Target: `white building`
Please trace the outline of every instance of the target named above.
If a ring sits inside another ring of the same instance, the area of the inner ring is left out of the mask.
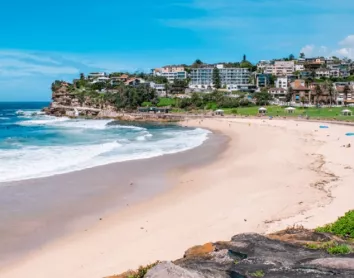
[[[270,61],[268,60],[261,60],[257,65],[257,71],[260,72],[264,72],[265,68],[270,65]]]
[[[286,101],[286,98],[287,90],[283,88],[272,88],[268,90],[268,93],[272,95],[273,97],[274,98],[279,100],[280,101],[284,101],[282,102]]]
[[[305,69],[304,65],[302,64],[296,64],[295,67],[295,71],[304,71]]]
[[[156,76],[161,76],[167,78],[168,81],[172,83],[175,79],[183,80],[187,78],[187,73],[184,68],[185,67],[177,66],[169,66],[165,67],[154,69],[153,74]]]
[[[275,86],[276,88],[280,88],[287,89],[288,87],[288,79],[285,75],[285,77],[278,77],[275,82]]]
[[[92,72],[94,73],[89,73],[88,75],[88,79],[92,79],[90,80],[95,79],[101,77],[105,77],[108,75],[104,72]]]
[[[235,85],[242,85],[249,84],[250,75],[250,71],[246,68],[220,68],[219,73],[222,86]],[[206,68],[192,68],[190,76],[191,77],[190,88],[202,88],[213,87],[213,75],[214,67],[211,66]]]
[[[316,78],[320,78],[322,77],[329,78],[330,76],[330,70],[325,68],[319,68],[321,69],[317,69],[316,72]]]
[[[150,82],[150,87],[156,90],[157,94],[161,97],[166,96],[166,85],[164,84],[157,84],[153,82]]]
[[[92,80],[94,81],[90,82],[91,84],[100,83],[105,83],[111,80],[109,79],[111,78],[104,76],[100,77],[98,77]]]

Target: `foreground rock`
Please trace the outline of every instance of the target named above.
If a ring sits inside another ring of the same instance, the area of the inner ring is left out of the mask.
[[[205,277],[216,278],[280,277],[278,278],[291,277],[300,277],[304,278],[317,277],[343,277],[347,278],[354,277],[354,254],[340,255],[330,255],[324,249],[312,250],[304,246],[320,246],[325,243],[338,244],[344,244],[342,240],[328,234],[318,233],[302,229],[288,229],[288,230],[267,236],[267,237],[256,234],[242,234],[233,237],[231,241],[225,242],[209,243],[202,246],[197,246],[186,251],[184,258],[173,262],[163,262],[150,269],[144,277],[149,278],[178,278],[176,277],[197,278]],[[354,248],[349,243],[346,243],[350,248]],[[142,277],[140,276],[129,276],[132,277]]]

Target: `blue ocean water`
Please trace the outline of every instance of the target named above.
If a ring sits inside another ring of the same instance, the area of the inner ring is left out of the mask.
[[[126,124],[118,124],[110,120],[92,120],[60,118],[44,115],[39,111],[49,103],[0,103],[0,182],[11,181],[47,176],[74,171],[115,162],[153,157],[182,151],[199,146],[206,140],[209,132],[199,128],[185,128],[173,125],[162,126],[158,125],[143,125],[139,126]]]

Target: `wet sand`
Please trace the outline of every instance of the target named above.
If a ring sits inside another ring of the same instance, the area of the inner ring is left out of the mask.
[[[20,181],[16,182],[0,183],[0,269],[10,263],[34,250],[38,250],[44,245],[54,239],[78,231],[86,230],[100,221],[104,221],[105,217],[113,212],[116,213],[125,208],[152,198],[157,195],[169,190],[176,182],[173,173],[187,167],[194,167],[209,163],[226,147],[227,137],[220,134],[210,134],[208,140],[202,145],[194,149],[183,152],[146,159],[116,163],[64,174],[43,178]]]

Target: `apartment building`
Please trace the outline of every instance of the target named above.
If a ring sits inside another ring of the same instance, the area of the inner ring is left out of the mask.
[[[256,86],[260,88],[262,88],[267,87],[270,83],[270,75],[268,74],[256,74]]]
[[[276,61],[275,60],[274,65],[270,65],[265,67],[264,72],[266,74],[271,74],[277,76],[283,76],[292,75],[295,70],[295,65],[294,61]]]
[[[250,74],[249,69],[245,68],[219,68],[218,66],[222,86],[234,85],[238,85],[249,84]],[[213,72],[215,68],[213,65],[208,67],[196,68],[192,68],[190,76],[191,80],[190,84],[189,84],[191,88],[205,88],[213,86]]]
[[[285,76],[281,77],[278,77],[275,81],[275,86],[276,88],[280,88],[287,89],[288,87],[288,78]]]
[[[271,64],[272,63],[268,60],[262,60],[257,64],[257,68],[258,72],[264,72],[265,68]]]
[[[153,74],[156,76],[161,76],[167,78],[168,81],[172,83],[175,79],[179,79],[182,80],[187,78],[187,73],[184,68],[185,67],[179,66],[167,66],[165,67],[154,69]]]

